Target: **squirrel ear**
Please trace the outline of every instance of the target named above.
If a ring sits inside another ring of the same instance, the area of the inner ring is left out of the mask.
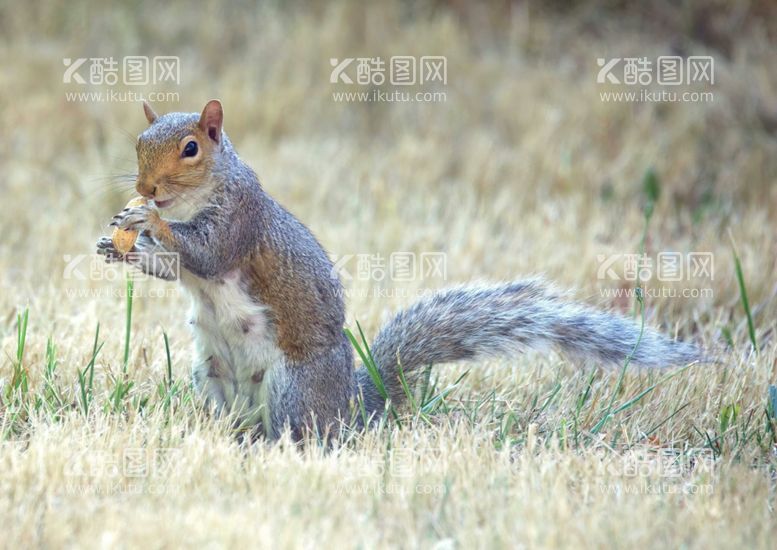
[[[143,110],[149,124],[153,124],[157,118],[157,115],[148,103],[144,99],[143,104]]]
[[[213,99],[207,103],[202,113],[199,123],[199,127],[216,143],[220,142],[223,120],[223,111],[222,106],[219,100]]]

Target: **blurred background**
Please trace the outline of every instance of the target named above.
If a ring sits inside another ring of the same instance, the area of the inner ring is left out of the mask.
[[[163,3],[37,2],[0,4],[0,105],[0,198],[2,202],[0,264],[0,319],[10,339],[16,307],[28,303],[37,318],[36,331],[81,335],[81,323],[110,322],[121,306],[121,283],[67,274],[70,260],[91,252],[110,218],[133,195],[134,139],[146,126],[138,98],[148,97],[157,111],[200,111],[208,99],[218,96],[225,106],[225,128],[242,157],[256,170],[266,189],[311,228],[334,258],[354,257],[346,267],[353,274],[364,254],[388,258],[396,251],[445,253],[447,277],[401,282],[357,277],[348,282],[350,315],[373,331],[383,315],[410,300],[419,290],[475,279],[501,280],[542,273],[594,303],[628,312],[632,300],[603,294],[604,287],[633,288],[633,282],[598,278],[601,257],[641,252],[653,258],[661,251],[711,252],[715,259],[714,280],[667,285],[676,288],[702,284],[713,293],[693,298],[651,296],[647,304],[650,317],[671,330],[717,338],[722,327],[744,338],[728,230],[735,238],[757,316],[773,323],[777,178],[777,19],[771,2],[652,2],[438,2],[334,3],[172,2]],[[655,82],[641,86],[597,82],[601,60],[643,58],[655,63],[658,56],[705,56],[714,61],[714,81],[674,87],[670,91],[712,92],[705,101],[603,100],[603,92],[668,90]],[[388,63],[393,56],[445,57],[446,80],[402,88],[389,82]],[[160,320],[183,346],[187,337],[179,322],[185,302],[164,283],[144,282],[140,287],[169,289],[169,298],[138,300],[139,320]],[[124,58],[177,58],[176,78],[155,82],[152,66],[147,84],[126,85]],[[433,101],[343,100],[340,92],[390,93],[404,90],[440,93]],[[357,83],[358,58],[382,59],[386,63],[385,82]],[[334,64],[350,58],[350,84],[332,73]],[[94,59],[116,62],[93,74]],[[656,207],[646,229],[645,207],[653,199]],[[375,297],[375,288],[394,293]]]

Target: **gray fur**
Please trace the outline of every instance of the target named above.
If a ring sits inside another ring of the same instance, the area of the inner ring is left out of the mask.
[[[200,389],[220,384],[208,398],[220,400],[220,407],[236,405],[225,401],[221,387],[239,395],[238,384],[266,384],[268,413],[263,414],[264,432],[277,438],[287,426],[298,439],[310,428],[322,433],[335,430],[338,422],[351,417],[358,396],[363,396],[368,415],[379,414],[386,406],[364,368],[353,369],[353,350],[342,331],[345,315],[342,291],[328,256],[308,228],[265,193],[253,171],[239,159],[225,133],[199,173],[197,182],[187,181],[175,194],[192,212],[191,218],[168,220],[170,235],[164,239],[142,234],[137,247],[145,251],[177,252],[190,288],[211,290],[204,298],[205,311],[235,310],[239,306],[223,308],[211,302],[226,278],[243,291],[237,298],[248,300],[267,313],[268,329],[256,337],[267,338],[282,352],[280,360],[264,365],[230,365],[231,357],[251,357],[252,325],[262,318],[237,318],[228,332],[201,333],[208,326],[198,326],[195,335],[224,343],[227,336],[232,347],[219,357],[195,357],[195,385]],[[565,300],[538,279],[492,286],[468,286],[443,290],[397,314],[377,335],[371,350],[394,405],[405,399],[398,378],[398,360],[411,382],[426,365],[517,354],[529,349],[554,347],[573,355],[611,364],[621,364],[632,351],[639,337],[639,328],[633,321]],[[161,158],[197,127],[198,114],[171,113],[158,117],[138,139],[139,179],[151,177]],[[634,363],[646,366],[684,364],[701,358],[693,345],[674,341],[648,328],[633,355]],[[108,238],[98,241],[98,249],[110,262],[120,258]],[[123,258],[152,275],[161,276],[153,260],[135,261]],[[196,370],[208,361],[220,368]]]
[[[608,365],[621,364],[633,353],[632,364],[649,367],[685,364],[702,359],[700,351],[690,344],[674,341],[646,326],[640,340],[640,326],[632,320],[565,300],[540,278],[491,286],[465,286],[441,291],[401,312],[381,329],[372,346],[372,352],[392,401],[399,404],[404,400],[405,394],[398,380],[398,361],[409,380],[414,380],[420,368],[434,364],[513,355],[532,349],[556,348],[574,357],[592,359]],[[359,369],[357,377],[372,411],[383,410],[383,402],[364,369]]]

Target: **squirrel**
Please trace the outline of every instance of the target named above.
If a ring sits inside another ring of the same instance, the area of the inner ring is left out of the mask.
[[[378,388],[365,367],[355,368],[352,347],[344,331],[345,309],[341,284],[326,252],[308,228],[266,193],[253,170],[240,159],[223,128],[223,108],[219,100],[210,100],[201,113],[171,113],[158,116],[145,101],[142,106],[149,125],[137,139],[138,176],[135,190],[150,203],[125,209],[113,218],[111,225],[140,233],[132,252],[122,255],[107,236],[98,240],[97,249],[110,262],[128,262],[150,275],[166,279],[177,279],[191,297],[190,323],[194,337],[193,386],[212,410],[236,413],[241,422],[274,440],[288,428],[298,441],[310,433],[333,433],[341,422],[350,418],[363,426],[381,415],[388,404],[400,405],[406,397],[398,366],[411,385],[427,365],[502,356],[553,346],[568,354],[611,364],[627,361],[650,367],[704,360],[699,347],[675,340],[626,318],[569,301],[540,279],[479,286],[461,286],[438,291],[400,312],[381,328],[370,349],[384,387]],[[176,253],[180,268],[173,274],[158,260],[160,253]]]

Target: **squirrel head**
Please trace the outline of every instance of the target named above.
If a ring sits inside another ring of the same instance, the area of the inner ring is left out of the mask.
[[[170,113],[158,116],[147,102],[143,101],[143,109],[150,126],[140,134],[137,141],[138,175],[136,189],[139,194],[153,201],[159,209],[169,209],[173,217],[189,217],[207,203],[210,193],[217,184],[212,176],[229,154],[228,140],[222,130],[223,120],[223,110],[220,101],[215,99],[208,102],[201,113]]]

